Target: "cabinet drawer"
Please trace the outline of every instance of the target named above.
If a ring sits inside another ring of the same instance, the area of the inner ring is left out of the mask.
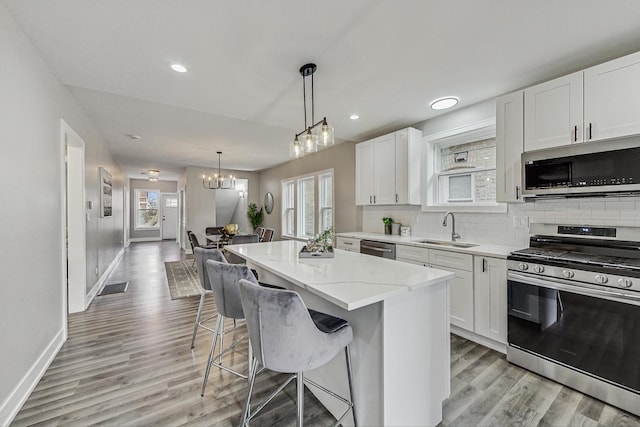
[[[429,249],[417,247],[401,245],[396,245],[396,259],[416,261],[420,263],[429,263]]]
[[[336,248],[355,252],[360,252],[360,239],[346,237],[338,236],[336,239]]]
[[[426,267],[426,261],[417,261],[412,259],[404,258],[396,258],[396,261],[412,264]]]
[[[468,271],[473,271],[473,260],[472,256],[473,255],[447,251],[430,249],[429,252],[429,264],[430,264],[437,268],[437,266],[453,268]]]

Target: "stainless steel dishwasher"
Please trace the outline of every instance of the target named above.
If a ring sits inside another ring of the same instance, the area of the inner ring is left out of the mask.
[[[395,260],[396,245],[392,243],[388,243],[376,241],[366,240],[361,240],[360,245],[360,253],[365,254],[391,259]]]

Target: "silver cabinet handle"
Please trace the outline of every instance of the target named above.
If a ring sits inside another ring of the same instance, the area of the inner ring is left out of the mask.
[[[520,190],[519,186],[517,186],[515,187],[516,193],[516,200],[519,200],[520,198],[520,193],[519,195]]]
[[[369,196],[370,200],[370,202],[368,203],[372,204],[372,197],[370,194],[370,198]]]
[[[579,126],[575,125],[573,131],[574,136],[573,139],[574,142],[577,142],[577,137],[578,127]]]
[[[342,244],[347,245],[353,245],[353,242],[342,242]]]
[[[374,205],[376,202],[376,197],[374,194],[373,199]]]

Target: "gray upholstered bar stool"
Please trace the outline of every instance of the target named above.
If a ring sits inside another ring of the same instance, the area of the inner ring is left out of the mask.
[[[234,350],[236,345],[246,336],[240,338],[225,349],[224,344],[224,333],[232,333],[238,329],[235,322],[245,318],[241,301],[238,283],[241,279],[257,285],[258,281],[246,265],[230,264],[213,260],[207,260],[206,267],[211,288],[215,299],[217,310],[217,322],[212,341],[201,393],[203,396],[206,387],[211,367],[214,366],[246,379],[248,376],[222,364],[222,355]],[[234,320],[234,327],[225,332],[224,325],[225,318]],[[214,355],[216,344],[219,338],[220,343],[216,363]],[[251,347],[249,343],[249,362],[251,359]]]
[[[245,280],[239,281],[241,299],[254,356],[249,369],[249,386],[246,404],[242,419],[242,425],[247,426],[250,420],[256,415],[281,391],[296,377],[297,383],[297,426],[303,426],[304,382],[314,386],[346,404],[347,408],[343,415],[335,422],[337,427],[351,410],[356,427],[357,423],[354,407],[353,386],[349,345],[353,338],[352,328],[345,320],[308,309],[297,292],[281,289],[262,287]],[[350,401],[304,377],[304,372],[318,368],[333,359],[343,349],[345,350],[347,373],[350,393]],[[251,407],[251,396],[257,372],[258,363],[267,369],[278,372],[292,374],[283,384],[252,412]]]
[[[206,295],[211,294],[211,287],[205,265],[206,261],[211,259],[220,262],[227,263],[226,259],[221,251],[217,249],[198,247],[194,247],[195,260],[201,289],[201,296],[198,310],[194,326],[191,344],[191,349],[194,348],[196,336],[200,326],[211,332],[215,331],[204,324],[213,318],[213,317],[200,321]]]

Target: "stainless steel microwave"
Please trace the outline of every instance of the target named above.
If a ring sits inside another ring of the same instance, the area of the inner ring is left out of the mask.
[[[551,149],[522,153],[523,197],[542,197],[546,196],[567,197],[583,195],[595,196],[602,195],[640,194],[640,139],[633,139],[577,144]]]

